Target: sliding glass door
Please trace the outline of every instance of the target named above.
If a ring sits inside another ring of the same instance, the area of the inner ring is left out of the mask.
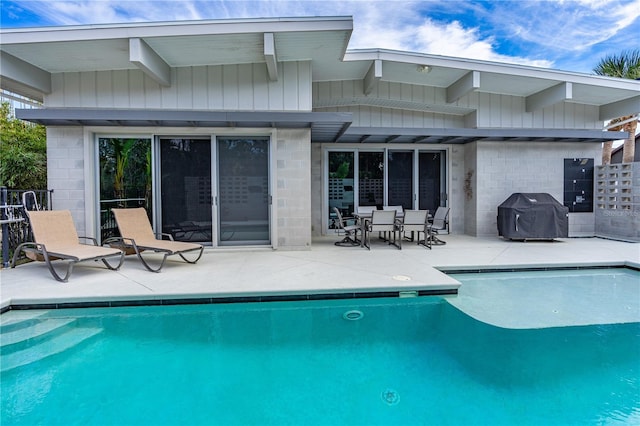
[[[209,138],[204,139],[186,138],[160,138],[160,187],[161,199],[160,212],[162,232],[171,234],[175,240],[208,243],[212,241],[211,142]]]
[[[222,246],[243,245],[270,245],[270,217],[269,213],[271,200],[269,186],[269,138],[265,137],[261,138],[217,138],[218,218],[219,225],[218,244]]]
[[[374,149],[369,150],[345,149],[327,152],[327,207],[328,229],[333,229],[335,225],[334,206],[344,215],[350,216],[358,206],[376,206],[381,209],[384,205],[396,206],[400,205],[405,209],[427,209],[433,212],[438,206],[446,204],[445,151],[437,151],[417,149]]]
[[[150,219],[152,215],[152,171],[151,138],[123,137],[98,137],[99,190],[99,221],[100,230],[99,235],[101,241],[119,235],[115,221],[111,212],[111,208],[122,208],[145,207]]]

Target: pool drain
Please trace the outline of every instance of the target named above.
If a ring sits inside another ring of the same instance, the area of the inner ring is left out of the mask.
[[[387,389],[382,392],[381,396],[383,401],[389,405],[395,405],[399,403],[400,398],[398,392],[392,389]]]
[[[343,318],[346,320],[353,321],[360,320],[364,315],[362,311],[356,310],[352,310],[348,311],[343,314]]]

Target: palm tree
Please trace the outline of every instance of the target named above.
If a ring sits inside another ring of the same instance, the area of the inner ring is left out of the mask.
[[[594,74],[605,76],[632,79],[636,80],[640,78],[640,50],[632,50],[628,51],[624,51],[619,55],[610,55],[602,58],[593,70]],[[608,128],[612,131],[624,131],[628,132],[628,136],[623,145],[623,157],[622,162],[626,163],[634,161],[635,151],[635,135],[637,128],[638,120],[636,114],[638,112],[632,112],[635,114],[614,119],[611,124],[621,123],[620,125]],[[612,141],[608,141],[603,144],[602,164],[609,164],[611,161]]]

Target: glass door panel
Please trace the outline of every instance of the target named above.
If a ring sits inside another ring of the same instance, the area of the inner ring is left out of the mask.
[[[176,241],[212,242],[211,163],[211,143],[210,139],[161,138],[160,143],[160,166],[161,216],[162,232],[171,234]]]
[[[219,245],[265,245],[270,244],[269,208],[270,202],[269,179],[269,138],[218,138],[218,179],[219,201],[218,205],[219,219]]]
[[[393,206],[402,205],[405,210],[413,209],[414,190],[413,192],[413,151],[388,151],[388,176],[387,174],[388,183],[387,204]]]
[[[145,138],[98,138],[98,149],[100,176],[99,190],[100,206],[100,241],[118,235],[117,226],[111,212],[111,208],[123,208],[144,207],[151,219],[152,207],[152,188],[151,139]]]
[[[336,229],[337,226],[335,222],[337,218],[333,208],[336,206],[343,216],[350,216],[354,210],[354,152],[337,152],[331,151],[328,155],[328,207],[329,229]]]
[[[434,215],[436,208],[441,205],[441,159],[442,155],[438,152],[419,152],[419,209],[426,209]]]
[[[384,152],[360,152],[358,158],[358,172],[359,182],[358,186],[359,190],[358,203],[359,206],[377,206],[382,209],[384,194]]]

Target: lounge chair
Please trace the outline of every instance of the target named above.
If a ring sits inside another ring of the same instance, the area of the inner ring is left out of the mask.
[[[399,249],[403,248],[401,247],[402,238],[396,238],[396,234],[400,234],[402,224],[396,221],[396,210],[374,210],[370,220],[366,220],[365,227],[365,234],[364,245],[370,250],[370,236],[372,232],[387,233],[393,233],[393,242],[389,241],[389,243],[394,245]]]
[[[358,231],[362,232],[361,226],[357,224],[349,224],[349,221],[355,221],[355,219],[350,217],[343,217],[338,208],[333,207],[334,212],[337,217],[336,224],[339,231],[341,230],[344,231],[345,235],[343,239],[334,243],[337,246],[357,246],[362,244],[358,238]]]
[[[408,210],[404,212],[404,216],[402,232],[404,237],[405,238],[412,242],[416,240],[418,245],[422,245],[430,249],[431,249],[430,243],[430,239],[427,238],[428,230],[427,228],[429,224],[427,220],[428,216],[428,210]],[[420,233],[424,233],[424,239],[420,239]],[[411,232],[411,237],[408,239],[406,233]],[[414,238],[414,233],[416,233],[416,238]]]
[[[192,264],[196,263],[202,256],[204,247],[200,244],[176,241],[175,242],[170,234],[161,234],[161,236],[167,237],[169,240],[157,239],[153,231],[145,209],[141,208],[119,209],[115,208],[111,210],[116,220],[121,237],[109,238],[102,243],[107,244],[127,250],[133,250],[146,269],[152,272],[160,272],[163,267],[168,256],[177,254],[185,261]],[[152,251],[164,254],[159,266],[153,268],[142,255],[142,251]],[[193,260],[189,260],[184,253],[198,252],[197,257]]]
[[[430,244],[437,245],[443,245],[447,243],[439,239],[436,235],[441,231],[447,230],[447,218],[449,214],[449,207],[440,206],[437,209],[432,222],[428,228],[428,239],[430,240]]]
[[[99,246],[94,238],[78,236],[70,211],[66,210],[58,210],[54,211],[35,211],[27,212],[33,235],[35,241],[20,244],[16,249],[12,259],[11,268],[15,268],[18,255],[22,250],[30,259],[44,261],[53,277],[59,282],[67,282],[75,264],[79,262],[91,260],[101,260],[110,270],[118,270],[122,265],[124,258],[124,252],[118,249]],[[66,272],[63,277],[57,272],[52,263],[56,260],[66,261]],[[106,259],[119,255],[119,263],[113,267]],[[86,244],[80,243],[80,239],[90,240],[94,244]]]

